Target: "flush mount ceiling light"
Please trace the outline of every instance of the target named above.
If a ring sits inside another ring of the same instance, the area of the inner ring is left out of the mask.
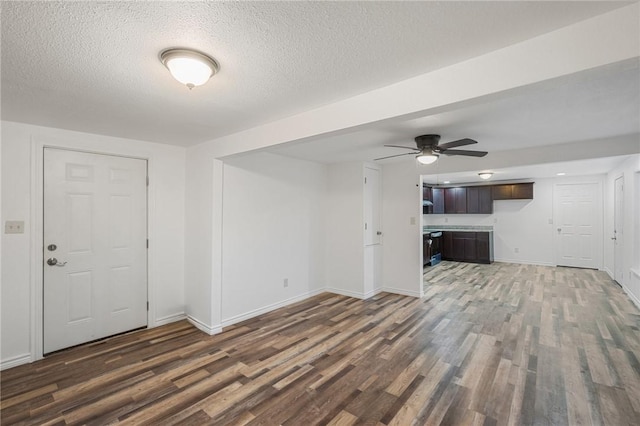
[[[160,60],[167,68],[175,79],[186,86],[191,90],[193,87],[202,85],[218,72],[219,66],[217,62],[212,58],[204,53],[189,49],[179,48],[166,49],[160,53]]]
[[[416,160],[420,163],[426,165],[431,164],[438,160],[438,155],[429,150],[424,149],[420,154],[416,156]]]
[[[478,173],[479,177],[484,180],[487,180],[491,178],[493,174],[492,172],[480,172],[482,173]]]

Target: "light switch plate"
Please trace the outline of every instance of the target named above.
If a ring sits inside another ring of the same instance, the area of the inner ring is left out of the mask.
[[[20,234],[24,233],[24,221],[6,221],[5,224],[5,234]]]

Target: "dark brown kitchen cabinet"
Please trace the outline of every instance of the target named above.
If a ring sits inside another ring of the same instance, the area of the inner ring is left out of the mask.
[[[523,183],[519,184],[508,184],[496,185],[492,186],[492,196],[493,200],[501,200],[524,199],[533,199],[533,183]]]
[[[444,213],[462,214],[467,213],[467,203],[466,188],[460,187],[456,188],[444,188]]]
[[[512,199],[533,199],[533,183],[526,183],[524,184],[514,184],[512,190]]]
[[[477,258],[479,262],[484,263],[491,263],[493,260],[491,255],[491,251],[490,232],[476,232],[476,242]]]
[[[489,214],[493,213],[493,202],[491,188],[490,186],[478,186],[476,187],[467,187],[466,190],[467,201],[466,205],[468,214]]]
[[[423,214],[429,214],[433,213],[432,196],[432,187],[424,185],[423,186]]]
[[[439,188],[432,188],[432,192],[433,214],[441,214],[445,213],[444,190],[445,189]]]
[[[493,261],[492,250],[492,240],[490,232],[445,231],[443,231],[443,238],[442,259],[474,263],[490,263]]]
[[[454,256],[453,249],[453,232],[442,232],[442,246],[441,251],[442,259],[453,260]]]
[[[454,187],[441,188],[426,186],[423,187],[423,200],[430,200],[432,204],[427,206],[423,206],[423,214],[493,214],[493,200],[533,199],[533,183],[517,183],[515,184],[479,185],[480,186]]]

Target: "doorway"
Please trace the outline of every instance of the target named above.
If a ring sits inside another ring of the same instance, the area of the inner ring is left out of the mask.
[[[47,354],[65,348],[146,326],[147,320],[147,160],[44,147],[43,157],[43,353]]]
[[[601,183],[571,183],[554,185],[554,200],[553,205],[555,230],[554,235],[555,261],[556,265],[583,268],[600,269],[602,254],[602,218]]]

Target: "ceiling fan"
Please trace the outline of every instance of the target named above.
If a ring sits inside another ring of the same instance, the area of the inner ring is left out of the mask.
[[[456,155],[478,157],[482,157],[488,154],[486,151],[457,150],[451,149],[452,148],[469,145],[478,143],[477,141],[466,138],[445,143],[439,145],[440,135],[429,134],[415,137],[416,148],[396,145],[383,145],[386,147],[392,147],[412,150],[413,152],[388,156],[374,159],[379,160],[407,155],[416,155],[417,161],[423,164],[430,164],[436,161],[440,154],[447,155]]]

